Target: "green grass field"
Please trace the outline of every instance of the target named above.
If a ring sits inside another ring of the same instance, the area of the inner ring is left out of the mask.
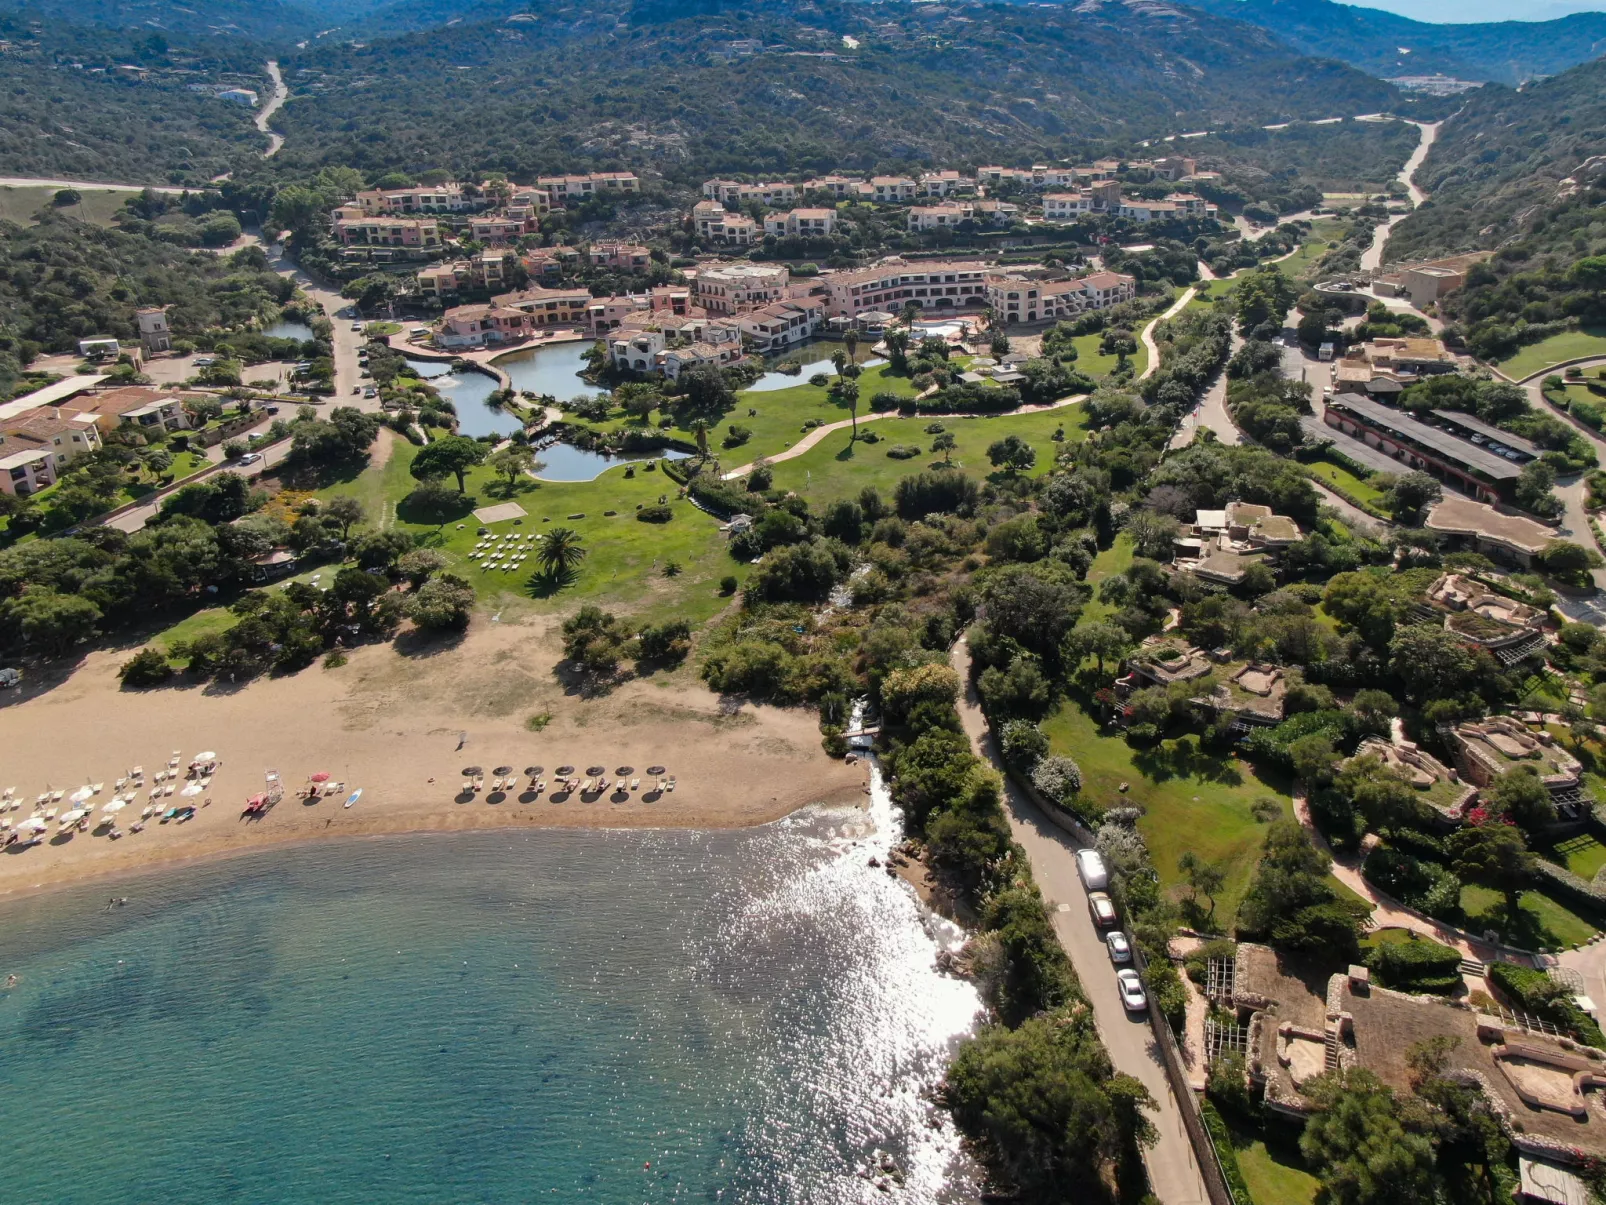
[[[1321,460],[1309,463],[1305,466],[1313,476],[1328,484],[1333,485],[1367,505],[1383,508],[1385,496],[1383,492],[1345,468],[1329,461]]]
[[[1519,380],[1550,368],[1569,360],[1590,356],[1606,357],[1606,327],[1599,326],[1566,331],[1521,349],[1517,354],[1498,364],[1500,370],[1511,378]]]
[[[1228,1124],[1240,1170],[1255,1205],[1314,1205],[1320,1189],[1320,1182],[1306,1170],[1296,1142],[1275,1131],[1267,1132],[1237,1124],[1229,1118]]]
[[[928,451],[935,436],[924,429],[937,421],[957,439],[951,463],[982,479],[996,472],[985,456],[988,445],[1007,434],[1019,434],[1030,442],[1037,453],[1037,462],[1027,475],[1040,475],[1053,466],[1058,444],[1051,438],[1056,430],[1064,430],[1067,445],[1085,439],[1085,410],[1079,404],[1050,411],[979,418],[886,418],[861,427],[861,431],[877,435],[877,443],[852,443],[850,430],[834,431],[802,456],[774,464],[775,488],[795,490],[817,508],[838,497],[849,496],[872,484],[887,495],[901,478],[943,462],[945,456]],[[889,456],[888,450],[898,445],[921,447],[922,454],[903,461]]]
[[[1103,379],[1115,370],[1120,357],[1100,353],[1099,348],[1102,337],[1100,332],[1076,337],[1071,341],[1077,352],[1077,358],[1070,367],[1095,379]],[[1130,360],[1136,376],[1141,376],[1147,366],[1148,358],[1147,349],[1140,340],[1137,352]]]
[[[1517,917],[1507,916],[1502,895],[1485,887],[1469,884],[1462,887],[1461,904],[1467,918],[1464,928],[1480,933],[1487,929],[1496,929],[1507,943],[1521,948],[1558,947],[1582,944],[1597,932],[1596,927],[1549,896],[1531,890],[1520,893]]]
[[[42,187],[0,187],[0,219],[26,225],[34,224],[38,210],[52,204],[57,189]],[[110,226],[112,218],[136,192],[84,191],[78,204],[61,207],[61,211],[75,218],[104,226]]]
[[[1078,620],[1078,626],[1105,619],[1117,609],[1097,599],[1097,588],[1105,578],[1122,573],[1131,565],[1135,553],[1132,539],[1124,533],[1117,536],[1111,547],[1100,552],[1095,558],[1086,579],[1088,585],[1094,592],[1094,597],[1089,600]]]
[[[1606,864],[1606,845],[1588,833],[1568,838],[1544,853],[1548,857],[1586,880],[1592,880],[1597,872]]]
[[[1296,282],[1306,281],[1310,276],[1316,264],[1329,249],[1328,244],[1340,240],[1346,228],[1345,222],[1332,219],[1319,219],[1313,222],[1310,235],[1304,240],[1296,253],[1277,265],[1280,271]]]
[[[1227,868],[1227,882],[1217,899],[1213,927],[1227,931],[1246,891],[1263,844],[1266,825],[1256,820],[1250,810],[1254,800],[1268,796],[1279,801],[1286,817],[1293,815],[1287,784],[1259,772],[1247,762],[1203,752],[1193,738],[1169,740],[1152,749],[1133,749],[1122,737],[1105,735],[1095,721],[1072,701],[1043,723],[1053,752],[1070,756],[1079,763],[1084,777],[1083,797],[1103,807],[1138,806],[1146,810],[1139,822],[1163,885],[1184,897],[1187,891],[1177,870],[1178,858],[1188,850]],[[1122,782],[1129,784],[1126,793],[1118,789]]]

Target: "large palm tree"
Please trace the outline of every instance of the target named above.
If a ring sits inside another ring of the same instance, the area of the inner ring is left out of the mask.
[[[857,441],[857,410],[860,396],[859,385],[856,380],[847,380],[840,384],[842,399],[849,405],[852,424],[852,434],[850,440],[850,447]]]
[[[537,561],[546,572],[555,576],[572,572],[587,554],[580,536],[575,530],[565,527],[556,527],[544,534],[538,542]]]
[[[842,378],[845,368],[849,361],[848,354],[841,350],[833,351],[830,359],[836,370],[839,380]]]
[[[860,339],[856,330],[850,329],[844,332],[844,344],[849,362],[856,362],[856,350]]]

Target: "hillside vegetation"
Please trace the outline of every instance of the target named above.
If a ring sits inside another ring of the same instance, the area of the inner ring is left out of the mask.
[[[249,109],[188,90],[187,82],[218,79],[227,72],[254,88],[262,89],[262,58],[254,48],[219,40],[185,43],[150,32],[134,34],[47,22],[32,11],[0,12],[0,37],[14,44],[0,59],[0,163],[7,175],[57,177],[143,184],[202,183],[257,155],[267,142],[253,127]],[[112,70],[121,64],[147,70],[143,80]]]
[[[1558,218],[1585,200],[1590,172],[1579,179],[1579,187],[1565,183],[1592,157],[1606,154],[1606,61],[1596,60],[1519,91],[1490,85],[1469,96],[1463,109],[1445,123],[1417,178],[1431,200],[1396,226],[1388,245],[1386,259],[1396,260],[1475,249],[1492,249],[1520,240],[1538,253],[1556,252],[1566,257],[1587,253],[1589,234]],[[1581,213],[1586,226],[1595,219]]]
[[[1358,7],[1325,0],[1186,0],[1191,6],[1222,16],[1243,20],[1270,31],[1301,53],[1337,59],[1384,78],[1439,73],[1467,80],[1516,84],[1531,78],[1554,74],[1606,52],[1606,13],[1577,13],[1556,20],[1453,24],[1424,23],[1371,7]]]
[[[295,93],[278,122],[288,136],[285,165],[343,163],[364,171],[469,165],[521,174],[606,165],[652,165],[691,181],[715,172],[801,171],[1075,155],[1109,142],[1188,129],[1410,107],[1392,87],[1340,64],[1299,57],[1265,33],[1198,12],[1135,3],[1058,7],[763,2],[742,8],[629,5],[619,0],[583,5],[561,2],[543,6],[541,20],[469,24],[357,46],[317,45],[284,60]]]

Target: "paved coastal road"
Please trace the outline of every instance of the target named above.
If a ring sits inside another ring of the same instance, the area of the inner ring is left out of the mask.
[[[232,471],[251,479],[276,466],[286,457],[291,449],[290,441],[286,440],[266,448],[261,459],[250,466],[234,466],[226,470],[208,469],[188,479],[180,485],[202,480],[218,471]],[[159,510],[161,498],[150,504],[127,511],[107,521],[105,526],[131,533],[141,530]],[[221,444],[205,450],[207,458],[215,466],[222,466],[224,458]],[[234,438],[244,438],[246,434],[265,431],[272,420],[266,418],[249,432],[242,432]]]
[[[1172,1094],[1155,1041],[1148,1019],[1126,1013],[1116,989],[1115,970],[1089,916],[1085,894],[1074,866],[1075,847],[1067,834],[1045,818],[1030,801],[1020,796],[1005,778],[1005,801],[1014,837],[1026,851],[1050,912],[1055,931],[1071,959],[1094,1009],[1097,1026],[1116,1069],[1142,1080],[1158,1104],[1152,1117],[1159,1139],[1145,1157],[1153,1194],[1165,1205],[1203,1205],[1209,1198],[1183,1124],[1179,1103]],[[959,713],[976,753],[999,767],[995,749],[969,677],[969,648],[962,639],[955,647],[951,660],[965,687]]]

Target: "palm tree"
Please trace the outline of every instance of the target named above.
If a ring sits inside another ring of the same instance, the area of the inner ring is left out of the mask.
[[[710,425],[705,419],[697,419],[689,426],[696,440],[700,458],[707,459],[709,454],[708,435]]]
[[[843,377],[844,370],[849,361],[848,355],[843,350],[837,350],[831,354],[831,361],[836,370],[839,380]]]
[[[859,386],[857,381],[849,379],[841,382],[839,386],[843,400],[849,405],[852,425],[852,434],[850,440],[850,447],[857,441],[857,407],[859,399]]]
[[[587,554],[579,534],[571,528],[557,527],[544,534],[538,544],[537,561],[548,574],[555,576],[565,575],[574,571]]]
[[[856,362],[856,351],[859,340],[857,331],[850,329],[844,332],[844,344],[849,362]]]

